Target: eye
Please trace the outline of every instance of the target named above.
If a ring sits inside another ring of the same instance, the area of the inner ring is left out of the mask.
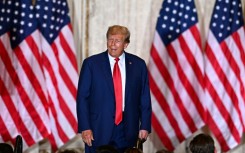
[[[115,43],[121,43],[123,41],[119,40],[115,40]]]
[[[109,44],[110,43],[114,43],[119,45],[122,44],[123,41],[118,39],[108,39]]]

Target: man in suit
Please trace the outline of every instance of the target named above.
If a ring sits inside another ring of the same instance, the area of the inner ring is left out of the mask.
[[[143,139],[147,139],[148,135],[151,131],[151,105],[147,67],[144,61],[140,58],[125,51],[130,41],[130,32],[126,27],[117,25],[109,27],[106,35],[107,41],[107,50],[99,54],[89,57],[83,61],[78,85],[77,102],[78,132],[80,133],[85,144],[85,153],[94,153],[97,147],[104,145],[110,145],[116,148],[121,153],[123,153],[126,149],[134,146],[138,138]]]

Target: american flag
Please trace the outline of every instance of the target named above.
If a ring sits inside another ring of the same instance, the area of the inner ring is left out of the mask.
[[[1,135],[4,141],[14,139],[19,132],[23,137],[25,146],[30,146],[48,136],[50,132],[48,110],[48,102],[46,96],[47,94],[45,84],[45,80],[41,66],[38,62],[40,61],[40,50],[31,46],[37,46],[33,38],[39,38],[39,34],[37,28],[37,21],[32,18],[24,18],[29,16],[25,14],[34,15],[33,8],[27,1],[18,1],[4,0],[0,6],[2,6],[1,11],[1,16],[0,18],[2,27],[1,30],[0,52],[1,58],[0,57],[1,73],[0,71],[1,79],[1,115],[1,123],[4,128],[1,128]]]
[[[154,39],[151,50],[149,64],[148,66],[149,70],[150,86],[151,92],[153,113],[152,124],[161,141],[167,149],[172,150],[180,143],[190,136],[199,129],[204,126],[205,110],[203,105],[204,99],[204,70],[203,53],[201,49],[201,41],[198,23],[197,9],[196,11],[194,0],[164,0],[161,8],[156,27]]]
[[[62,145],[75,136],[77,131],[76,106],[76,101],[75,101],[78,77],[76,57],[70,20],[68,14],[68,7],[65,0],[37,0],[35,5],[29,0],[4,0],[0,2],[0,86],[0,123],[1,127],[0,132],[1,140],[6,141],[13,140],[19,134],[23,137],[24,145],[24,149],[48,137],[55,150]]]
[[[76,104],[76,96],[78,77],[78,71],[76,59],[76,55],[74,45],[72,30],[68,13],[68,8],[66,0],[48,0],[42,1],[38,1],[36,6],[37,10],[37,16],[40,22],[39,28],[41,32],[42,47],[44,66],[44,72],[46,79],[47,89],[50,94],[48,98],[51,103],[50,109],[51,125],[51,129],[56,145],[59,146],[66,142],[73,137],[74,137],[77,132]]]
[[[205,53],[206,95],[206,103],[208,111],[207,112],[207,124],[216,137],[220,144],[223,151],[227,151],[239,144],[244,131],[245,119],[245,93],[244,89],[245,81],[245,43],[244,26],[242,12],[241,0],[217,0],[213,11],[206,46]]]

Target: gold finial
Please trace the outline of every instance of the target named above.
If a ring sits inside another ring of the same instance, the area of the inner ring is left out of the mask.
[[[32,5],[34,6],[36,4],[36,0],[32,0]]]

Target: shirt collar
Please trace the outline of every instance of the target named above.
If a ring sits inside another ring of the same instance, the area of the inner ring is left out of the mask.
[[[119,57],[120,60],[118,61],[121,62],[125,60],[125,53],[124,53],[120,56]],[[115,62],[115,57],[112,57],[108,52],[108,55],[110,62]]]

